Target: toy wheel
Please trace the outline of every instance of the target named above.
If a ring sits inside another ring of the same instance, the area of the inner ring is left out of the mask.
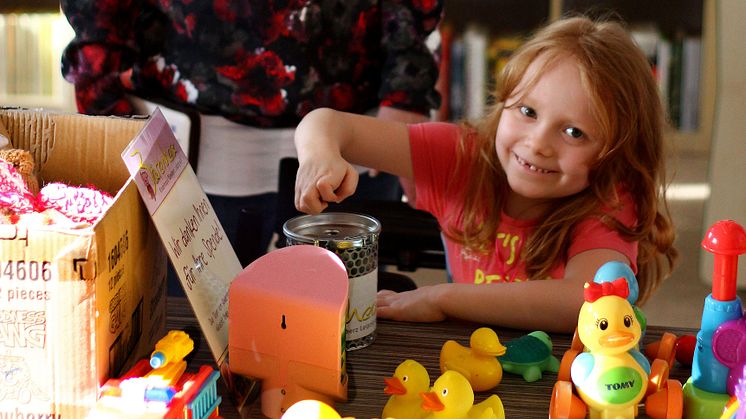
[[[673,334],[665,331],[660,340],[651,343],[645,346],[644,351],[645,355],[652,363],[654,359],[663,359],[669,364],[669,368],[673,368],[673,362],[676,355],[677,337]]]
[[[579,336],[577,328],[576,328],[574,332],[571,344],[570,349],[577,351],[579,353],[583,351],[584,349],[584,345],[580,339]]]
[[[660,345],[660,341],[654,341],[644,346],[643,354],[651,364],[657,357],[659,350]]]
[[[668,393],[668,409],[666,419],[677,419],[683,417],[683,385],[677,380],[669,379],[666,386]]]
[[[662,335],[659,346],[658,351],[655,357],[656,358],[665,360],[668,363],[669,369],[673,367],[673,363],[675,358],[677,338],[674,334],[667,332]]]
[[[651,367],[651,372],[648,378],[648,387],[646,393],[649,396],[661,390],[667,383],[669,375],[669,370],[667,362],[662,359],[655,359]]]
[[[665,382],[665,388],[647,398],[645,406],[646,414],[654,419],[678,419],[682,418],[683,412],[683,392],[681,383],[677,380],[670,379]]]
[[[571,382],[571,367],[574,360],[579,354],[580,352],[573,349],[568,349],[563,356],[559,366],[558,375],[557,381],[564,381]]]
[[[586,406],[578,397],[573,394],[573,386],[571,382],[567,381],[557,381],[554,386],[550,401],[549,416],[550,419],[581,419],[585,418],[586,412]]]

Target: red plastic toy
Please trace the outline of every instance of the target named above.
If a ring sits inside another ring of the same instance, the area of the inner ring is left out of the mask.
[[[141,360],[121,377],[116,379],[110,379],[99,389],[99,399],[94,410],[89,416],[101,419],[122,419],[126,418],[143,419],[195,419],[199,418],[220,419],[218,407],[222,399],[217,393],[216,383],[220,373],[207,365],[202,365],[196,373],[185,372],[187,365],[183,358],[193,350],[193,342],[186,333],[179,331],[171,331],[158,342],[151,358]],[[151,368],[151,362],[159,364],[158,368]]]

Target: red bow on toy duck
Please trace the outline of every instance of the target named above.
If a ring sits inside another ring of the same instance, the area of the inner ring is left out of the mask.
[[[611,282],[596,283],[594,282],[585,284],[584,289],[584,297],[586,302],[592,303],[604,296],[609,296],[614,295],[626,299],[629,294],[629,288],[627,282],[624,278],[619,278]]]

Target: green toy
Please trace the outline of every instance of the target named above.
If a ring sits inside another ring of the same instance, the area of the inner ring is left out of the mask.
[[[552,355],[552,342],[549,336],[544,331],[535,331],[517,339],[507,342],[505,345],[507,349],[505,354],[498,357],[505,372],[520,375],[528,382],[533,382],[541,379],[543,371],[558,372],[560,364],[558,359]]]

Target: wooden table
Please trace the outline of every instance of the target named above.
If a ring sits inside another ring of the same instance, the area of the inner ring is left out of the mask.
[[[388,397],[383,391],[385,377],[391,376],[399,363],[406,359],[414,359],[425,366],[433,382],[439,375],[439,352],[445,340],[453,339],[464,345],[468,345],[470,334],[481,325],[472,323],[453,321],[434,323],[409,323],[378,320],[375,342],[370,346],[347,354],[347,367],[349,375],[348,399],[347,403],[339,403],[334,406],[342,416],[353,416],[359,419],[379,417]],[[545,373],[542,379],[529,384],[519,376],[505,373],[499,386],[489,392],[475,394],[475,401],[481,401],[494,392],[499,395],[504,405],[507,419],[547,417],[552,387],[556,380],[556,373]],[[192,368],[205,364],[214,364],[213,359],[187,300],[183,298],[169,297],[167,311],[167,328],[186,330],[194,338],[196,352],[190,362]],[[686,334],[695,335],[697,330],[649,326],[644,339],[644,344],[656,340],[667,330],[679,336]],[[224,398],[220,406],[220,415],[227,419],[241,417],[226,392],[221,379],[217,389]],[[570,344],[572,335],[550,334],[554,344],[552,353],[560,360]],[[503,343],[524,335],[526,331],[494,328]],[[690,375],[690,370],[677,363],[670,376],[684,383]],[[262,418],[258,400],[243,415],[249,418]]]

